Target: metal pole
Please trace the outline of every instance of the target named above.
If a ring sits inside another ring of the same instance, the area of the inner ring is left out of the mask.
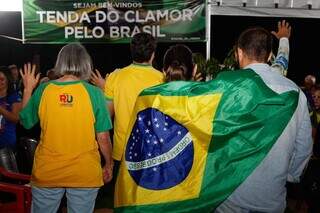
[[[211,0],[207,0],[206,3],[207,10],[206,13],[206,59],[209,59],[211,56]]]
[[[24,4],[28,4],[24,2],[26,1],[21,1],[23,2],[22,5],[21,16],[22,30],[22,43],[25,43],[25,33],[24,18],[24,6],[25,8]]]

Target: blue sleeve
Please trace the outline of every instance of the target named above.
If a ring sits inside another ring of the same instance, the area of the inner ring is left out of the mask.
[[[11,106],[13,103],[20,103],[22,99],[21,100],[21,96],[17,93],[16,92],[12,93],[9,97],[8,95],[8,102]]]

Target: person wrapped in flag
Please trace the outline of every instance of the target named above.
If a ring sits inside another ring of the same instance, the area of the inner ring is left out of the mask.
[[[242,70],[222,73],[215,80],[208,82],[196,82],[174,81],[144,90],[138,97],[129,127],[127,142],[116,185],[115,198],[116,212],[154,212],[158,211],[171,212],[248,212],[252,211],[269,212],[280,212],[284,211],[285,185],[286,181],[297,181],[311,153],[312,144],[311,137],[311,127],[305,97],[295,84],[270,68],[266,63],[271,52],[271,34],[263,29],[255,28],[240,36],[237,53]],[[248,50],[244,47],[255,47],[259,50]],[[289,26],[284,22],[286,28],[290,31]],[[175,68],[180,67],[174,62]]]
[[[133,110],[136,98],[143,89],[156,85],[169,81],[178,80],[174,77],[171,79],[164,79],[163,75],[151,66],[153,61],[156,48],[156,42],[154,37],[146,33],[137,33],[132,39],[130,46],[133,63],[124,69],[117,69],[103,79],[99,71],[92,73],[91,83],[101,88],[104,92],[109,101],[109,107],[112,117],[114,113],[115,118],[113,142],[113,157],[116,161],[120,161],[123,155],[124,147],[126,142],[125,137],[129,122],[128,118],[131,114]],[[282,32],[286,30],[285,26],[279,25],[277,32],[272,32],[279,40],[279,46],[276,58],[275,59],[272,64],[272,70],[285,75],[288,68],[289,46],[288,40]],[[179,80],[192,80],[199,81],[202,79],[200,73],[193,68],[193,61],[190,57],[191,51],[187,53],[183,51],[184,55],[171,57],[170,58],[171,62],[165,62],[164,65],[169,66],[173,60],[180,60],[188,66],[188,73],[184,73]],[[166,72],[168,67],[167,67],[163,68]],[[193,77],[189,79],[191,73]],[[169,57],[165,57],[167,61]]]
[[[134,180],[140,182],[145,188],[154,189],[167,189],[177,184],[186,177],[192,166],[192,162],[190,156],[193,156],[194,149],[191,136],[187,128],[175,121],[172,117],[165,115],[160,111],[155,109],[147,109],[138,113],[138,119],[139,123],[136,123],[129,138],[127,146],[128,148],[125,153],[125,157],[130,173]],[[166,82],[181,80],[191,81],[196,73],[196,67],[193,63],[191,50],[186,45],[176,45],[170,47],[167,51],[164,58],[164,74]],[[145,156],[142,161],[139,151],[141,148],[140,140],[146,141],[145,152]],[[155,184],[159,178],[164,178],[160,185]],[[173,163],[179,161],[183,162],[183,164],[174,164],[174,166],[169,166]],[[181,171],[185,175],[177,175],[177,171]],[[160,147],[163,147],[163,150],[154,151]],[[161,165],[168,164],[165,170]],[[165,177],[161,177],[161,173],[166,173]],[[151,175],[153,180],[148,180]],[[163,151],[162,155],[157,151]],[[144,175],[141,174],[144,170]],[[141,182],[145,178],[147,179]]]
[[[237,43],[237,54],[240,67],[246,69],[251,69],[262,78],[265,84],[271,89],[278,94],[282,94],[290,92],[294,92],[298,94],[297,99],[297,106],[285,128],[277,139],[274,145],[260,164],[250,175],[228,198],[225,202],[220,205],[216,212],[247,212],[251,211],[266,212],[284,212],[286,205],[286,190],[285,186],[286,182],[298,182],[302,172],[311,155],[312,149],[311,123],[309,116],[306,97],[296,84],[280,75],[274,72],[271,72],[271,68],[266,63],[270,58],[270,54],[272,46],[272,38],[268,31],[261,28],[251,28],[244,31],[240,36]],[[285,25],[287,30],[282,33],[290,35],[291,29],[288,23],[284,21],[279,25]],[[275,131],[279,126],[274,126],[273,131]]]

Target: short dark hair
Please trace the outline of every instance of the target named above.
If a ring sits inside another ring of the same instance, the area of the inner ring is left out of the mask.
[[[273,41],[272,34],[268,31],[261,27],[253,27],[255,28],[250,28],[242,32],[238,39],[237,43],[237,47],[239,48],[251,59],[266,63],[270,54],[272,50],[272,45]]]
[[[164,56],[163,64],[163,68],[166,74],[166,78],[165,80],[166,82],[176,80],[191,80],[194,66],[192,54],[192,51],[185,45],[178,44],[178,45],[171,46],[166,52]]]
[[[9,95],[13,93],[14,91],[13,80],[10,70],[7,66],[0,66],[0,72],[3,73],[7,80],[7,95]]]
[[[151,34],[147,33],[139,33],[134,35],[131,42],[130,47],[131,52],[132,60],[139,63],[148,62],[151,58],[152,54],[155,52],[156,48],[156,41],[154,37]]]

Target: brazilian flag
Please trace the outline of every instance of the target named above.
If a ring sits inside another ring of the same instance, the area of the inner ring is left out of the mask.
[[[209,212],[213,210],[231,194],[254,170],[264,158],[284,130],[297,107],[299,95],[297,91],[291,91],[280,94],[273,92],[253,70],[239,70],[239,71],[221,73],[216,80],[208,82],[186,82],[180,81],[167,83],[144,90],[138,97],[129,127],[126,149],[121,164],[116,185],[115,198],[116,212]]]

